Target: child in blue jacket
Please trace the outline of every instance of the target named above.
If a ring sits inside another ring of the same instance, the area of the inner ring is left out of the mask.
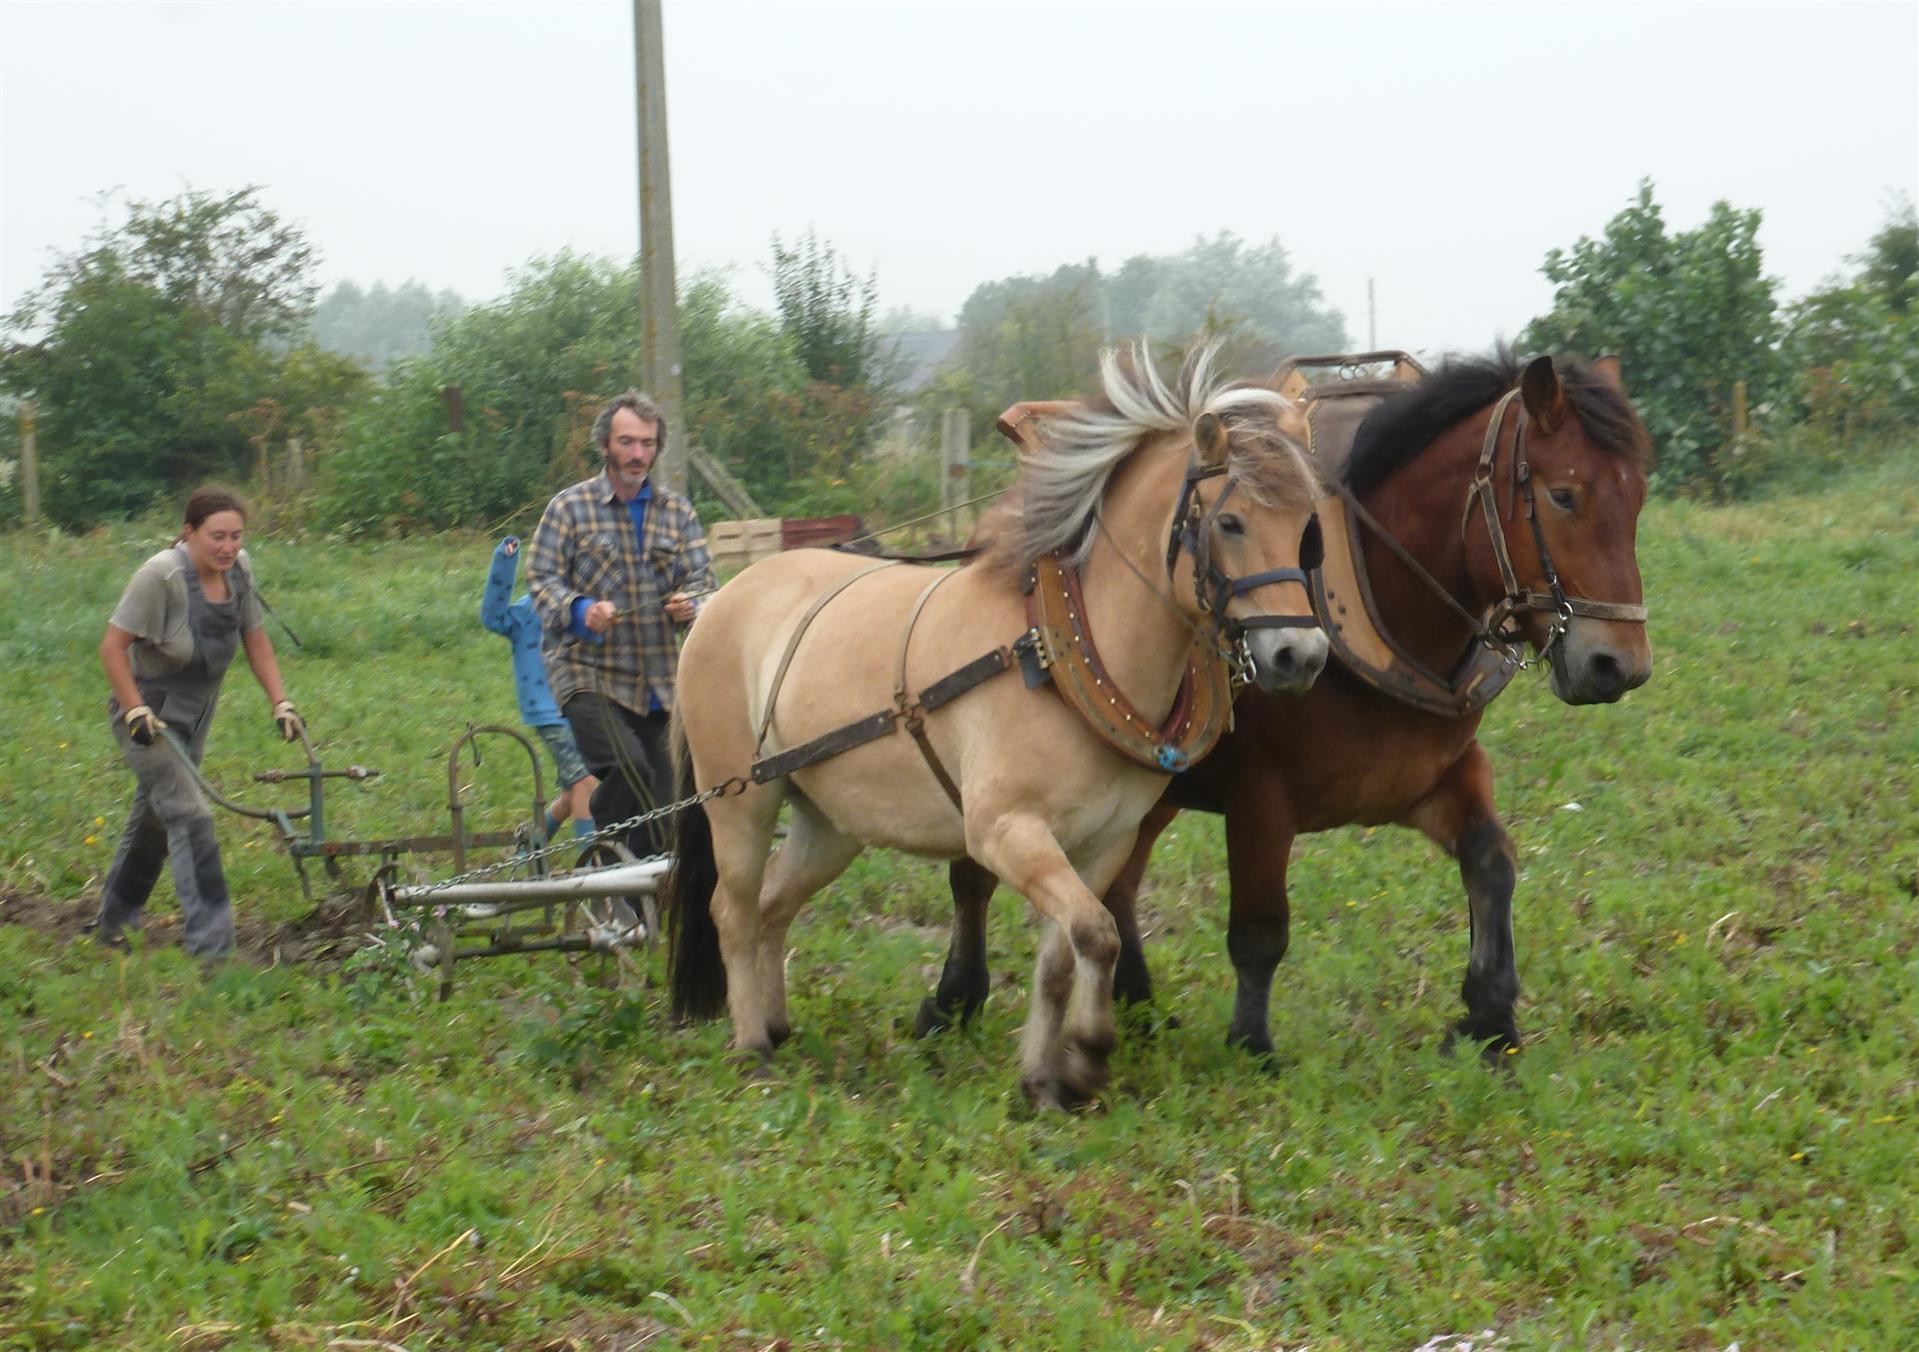
[[[520,715],[546,745],[556,765],[561,792],[546,809],[546,832],[549,840],[564,819],[570,816],[576,836],[590,835],[594,829],[589,800],[599,781],[587,770],[572,733],[553,697],[542,665],[539,622],[530,595],[509,602],[516,577],[520,540],[508,536],[495,550],[482,602],[481,619],[487,629],[510,639]]]

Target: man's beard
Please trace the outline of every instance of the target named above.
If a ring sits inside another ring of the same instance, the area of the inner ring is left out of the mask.
[[[635,489],[643,485],[650,471],[650,465],[641,469],[635,474],[630,474],[615,460],[609,457],[605,462],[609,474],[620,486]]]

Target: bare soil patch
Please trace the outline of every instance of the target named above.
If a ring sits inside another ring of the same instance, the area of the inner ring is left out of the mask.
[[[322,966],[337,966],[362,945],[373,922],[365,898],[355,895],[327,894],[303,915],[289,922],[276,922],[236,909],[236,957],[261,966],[296,962]],[[97,909],[97,899],[91,895],[59,899],[0,885],[0,924],[20,925],[61,942],[82,941]],[[177,908],[165,905],[149,909],[143,931],[148,946],[178,946],[182,917]]]

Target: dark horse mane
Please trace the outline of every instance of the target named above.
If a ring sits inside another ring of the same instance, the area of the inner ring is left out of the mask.
[[[1517,385],[1525,365],[1503,343],[1487,358],[1448,358],[1443,365],[1404,393],[1390,398],[1363,420],[1343,476],[1346,487],[1359,492],[1377,483],[1456,423],[1491,404]],[[1602,450],[1633,459],[1643,468],[1650,468],[1652,451],[1646,430],[1625,396],[1582,363],[1555,359],[1555,367],[1568,400],[1589,438]]]

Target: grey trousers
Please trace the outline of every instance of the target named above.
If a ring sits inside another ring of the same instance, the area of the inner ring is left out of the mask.
[[[119,717],[112,718],[113,731],[123,757],[135,775],[137,786],[129,815],[103,887],[97,926],[100,938],[110,941],[140,927],[147,899],[169,859],[184,918],[183,948],[190,956],[215,957],[229,953],[234,945],[234,924],[209,804],[171,746],[160,742],[143,747],[133,741]],[[187,742],[195,765],[202,761],[212,712],[210,708]]]

